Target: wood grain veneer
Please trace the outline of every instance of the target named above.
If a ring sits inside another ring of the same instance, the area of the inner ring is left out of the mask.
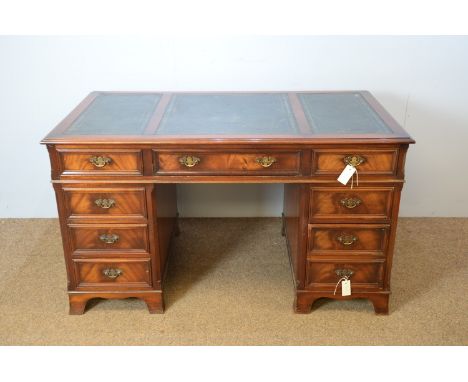
[[[57,201],[67,273],[67,283],[71,314],[83,314],[88,299],[137,297],[145,301],[151,313],[162,313],[164,309],[164,284],[172,237],[178,234],[176,183],[284,183],[283,233],[287,242],[296,297],[293,308],[299,313],[309,313],[315,300],[323,297],[336,299],[369,298],[378,314],[388,314],[391,273],[400,198],[405,176],[404,168],[407,149],[414,141],[384,109],[370,93],[365,91],[313,92],[93,92],[41,142],[47,145],[51,164],[51,175]],[[359,158],[362,163],[355,164],[359,177],[352,188],[339,184],[336,180],[349,156]],[[341,296],[340,285],[334,295],[340,268],[351,272],[352,296]],[[118,240],[107,243],[100,235],[118,235]],[[344,235],[346,242],[355,237],[355,242],[345,244],[337,238]],[[258,160],[267,156],[264,167]],[[190,156],[190,160],[180,161],[184,156]]]

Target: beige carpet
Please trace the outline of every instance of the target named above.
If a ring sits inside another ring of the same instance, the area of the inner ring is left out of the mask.
[[[280,234],[280,219],[186,219],[181,222],[182,235],[175,240],[166,288],[167,312],[162,315],[148,315],[144,302],[134,299],[112,301],[96,300],[89,303],[87,312],[82,316],[69,316],[65,273],[58,222],[54,219],[0,219],[0,345],[26,344],[113,345],[397,345],[468,345],[468,272],[468,219],[400,218],[392,281],[391,312],[389,316],[375,316],[370,302],[362,300],[340,302],[327,300],[319,301],[310,315],[295,315],[292,310],[293,294],[291,277],[284,239]]]

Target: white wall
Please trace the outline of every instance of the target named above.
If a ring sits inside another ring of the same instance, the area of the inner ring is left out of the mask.
[[[47,151],[38,141],[92,90],[224,90],[369,89],[418,142],[410,148],[407,160],[407,183],[404,190],[401,209],[401,216],[468,216],[468,39],[464,37],[244,37],[216,39],[156,39],[132,37],[0,37],[0,217],[56,217],[55,199],[49,182],[50,172]],[[179,209],[183,216],[277,216],[281,213],[282,185],[184,185],[179,189]]]

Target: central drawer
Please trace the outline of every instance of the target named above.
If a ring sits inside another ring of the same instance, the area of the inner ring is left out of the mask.
[[[300,174],[301,152],[256,151],[242,152],[185,151],[177,152],[158,152],[154,152],[155,173],[172,175],[183,174],[218,175],[236,174],[249,175],[271,175],[275,174],[290,175],[296,175]]]
[[[138,253],[145,254],[149,252],[148,233],[147,225],[121,225],[117,224],[104,226],[98,225],[90,225],[70,224],[68,227],[70,234],[71,244],[74,255],[85,255],[90,253],[94,255],[99,254],[99,255],[119,252],[130,253]]]

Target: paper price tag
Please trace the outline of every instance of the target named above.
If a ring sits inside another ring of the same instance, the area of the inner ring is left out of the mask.
[[[347,280],[344,280],[341,285],[342,285],[342,296],[350,296],[351,294],[351,282],[348,278]]]
[[[350,165],[347,165],[344,169],[340,175],[337,179],[338,181],[344,185],[346,185],[350,179],[356,171],[356,168]]]

